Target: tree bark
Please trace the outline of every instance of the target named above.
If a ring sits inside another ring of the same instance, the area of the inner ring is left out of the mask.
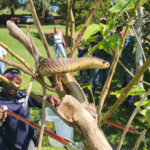
[[[139,9],[138,7],[138,19],[135,24],[136,26],[136,33],[140,43],[143,41],[141,40],[142,34],[142,29],[143,15],[143,10],[141,6]],[[136,41],[136,65],[137,71],[140,69],[143,64],[143,57],[141,49],[137,40]],[[143,87],[143,83],[139,82],[138,85],[142,87]],[[143,76],[140,78],[143,79]]]
[[[86,150],[112,150],[112,149],[105,136],[102,130],[100,129],[99,128],[96,122],[89,112],[85,110],[77,100],[73,97],[69,95],[66,95],[63,99],[62,103],[61,104],[58,109],[58,112],[62,118],[63,118],[72,124],[74,128],[80,135],[80,136],[82,139]]]
[[[143,9],[141,6],[139,9],[138,7],[137,16],[138,14],[137,18],[138,18],[135,24],[135,29],[137,30],[135,30],[140,43],[142,43],[142,38],[141,40],[142,34],[142,30],[143,16]],[[137,40],[136,41],[136,71],[137,71],[142,67],[143,63],[143,57],[141,48]],[[138,86],[142,87],[143,89],[144,87],[142,82],[138,82]],[[142,75],[140,80],[143,81],[143,77]],[[140,97],[142,100],[143,95],[141,95]]]

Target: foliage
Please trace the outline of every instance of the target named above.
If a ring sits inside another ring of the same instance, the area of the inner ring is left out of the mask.
[[[7,3],[6,0],[0,0],[0,10],[3,9],[7,8],[7,7],[11,9],[11,15],[14,15],[14,10],[20,7],[20,2],[19,4],[18,0],[7,0]]]
[[[89,50],[87,54],[86,55],[90,56],[95,50],[99,48],[100,49],[104,49],[108,54],[112,55],[112,51],[115,52],[117,48],[121,43],[121,39],[120,38],[117,34],[112,32],[112,29],[113,31],[115,27],[115,23],[116,15],[114,14],[113,13],[110,17],[110,21],[108,21],[109,23],[105,25],[104,26],[101,22],[98,26],[98,24],[94,24],[94,23],[89,25],[86,30],[84,34],[84,41],[81,42],[83,46],[91,42],[96,41],[97,36],[91,36],[100,31],[101,34],[103,38],[103,40],[97,44],[97,45],[90,49]],[[84,25],[80,25],[77,29],[78,31],[82,30],[80,28]]]
[[[146,92],[142,87],[135,85],[130,91],[128,95],[136,95],[136,96],[145,94]],[[112,95],[114,95],[118,98],[121,94],[123,90],[123,89],[119,90],[118,90],[114,92],[109,93]]]
[[[144,14],[143,27],[142,25],[143,30],[142,28],[143,32],[143,38],[142,36],[143,40],[143,47],[146,52],[148,52],[148,56],[150,53],[150,30],[148,30],[150,27],[150,14],[149,16],[150,12],[150,0],[148,0],[148,2],[143,5]]]
[[[150,128],[150,100],[148,99],[146,99],[142,104],[141,106],[143,107],[138,111],[144,116],[145,121],[148,123],[148,128]],[[135,103],[136,106],[141,102],[139,101]]]
[[[118,1],[116,5],[115,5],[110,9],[109,10],[114,13],[123,12],[127,11],[134,8],[135,4],[136,4],[137,0],[119,0],[119,3]],[[141,0],[141,5],[147,1],[148,0]]]
[[[58,6],[59,8],[57,12],[59,16],[60,15],[62,19],[66,19],[67,15],[66,16],[67,12],[67,6],[66,1],[60,0],[51,0],[50,3],[50,5]]]
[[[74,0],[73,3],[72,7],[74,15],[76,27],[77,26],[81,24],[85,23],[85,22],[91,11],[91,10],[93,7],[95,3],[95,1],[93,0]],[[92,19],[93,22],[98,23],[99,23],[99,19],[103,17],[108,18],[110,17],[110,12],[107,10],[110,8],[110,4],[111,0],[106,0],[104,1],[105,0],[101,1],[100,5],[97,9]],[[57,5],[59,7],[58,14],[64,19],[66,19],[67,9],[66,1],[58,0],[51,0],[51,5]]]

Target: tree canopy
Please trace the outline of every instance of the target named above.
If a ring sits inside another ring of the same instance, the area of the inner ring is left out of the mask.
[[[74,15],[76,26],[84,23],[88,16],[91,11],[92,7],[94,6],[95,2],[94,0],[74,0],[73,3],[72,7]],[[111,7],[110,2],[111,4],[111,0],[104,0],[106,1],[101,1],[100,5],[96,11],[92,20],[93,22],[98,23],[100,18],[105,17],[105,18],[109,18],[110,14],[111,13],[107,10]],[[51,0],[51,5],[57,5],[59,7],[58,14],[62,16],[62,18],[66,19],[67,9],[66,1],[58,0]]]
[[[15,9],[19,8],[20,4],[18,0],[7,0],[7,3],[6,0],[1,0],[0,3],[0,10],[3,9],[8,8],[6,7],[10,8],[11,12],[12,17],[15,13]]]

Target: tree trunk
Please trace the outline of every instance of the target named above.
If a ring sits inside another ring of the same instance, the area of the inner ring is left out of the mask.
[[[15,14],[15,8],[13,3],[10,9],[11,11],[11,16],[14,16]]]
[[[89,112],[85,110],[77,100],[73,97],[69,95],[66,95],[63,99],[63,100],[61,104],[58,109],[58,112],[62,118],[71,123],[74,128],[79,134],[82,139],[86,150],[112,150],[112,149],[105,136],[103,132],[97,125],[96,120],[91,116]]]
[[[142,29],[143,15],[143,10],[141,6],[138,10],[137,16],[138,18],[135,24],[136,33],[140,43],[142,42],[142,38],[141,40],[142,34]],[[143,58],[142,51],[139,45],[137,39],[136,42],[136,69],[137,67],[136,71],[138,71],[141,67],[143,64]],[[141,82],[139,82],[138,85],[143,88],[143,83]],[[141,78],[143,81],[143,76]]]

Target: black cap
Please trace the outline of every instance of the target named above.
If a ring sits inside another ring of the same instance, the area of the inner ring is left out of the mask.
[[[124,27],[122,25],[118,25],[116,28],[116,31],[120,32],[121,31],[122,31]]]
[[[100,21],[100,23],[105,24],[103,25],[107,24],[106,18],[101,18]]]
[[[21,75],[21,71],[20,73],[19,69],[15,68],[8,68],[4,73],[4,74],[9,73],[17,75]]]

